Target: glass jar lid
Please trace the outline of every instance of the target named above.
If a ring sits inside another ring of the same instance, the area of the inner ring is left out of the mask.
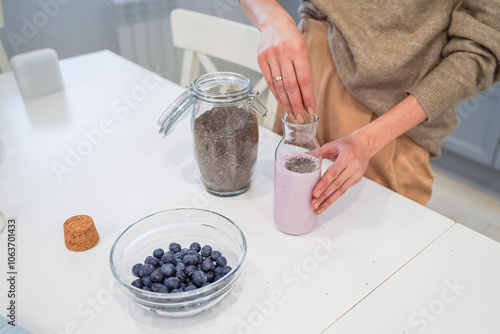
[[[178,97],[174,100],[164,112],[158,121],[158,125],[160,125],[159,133],[165,137],[172,132],[183,119],[189,114],[185,112],[193,103],[195,98],[190,91],[185,91]]]

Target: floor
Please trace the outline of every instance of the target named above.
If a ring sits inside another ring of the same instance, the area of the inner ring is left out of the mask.
[[[464,172],[452,167],[457,165],[457,158],[452,156],[445,157],[437,162],[433,162],[434,178],[433,194],[430,201],[428,202],[427,207],[448,217],[458,223],[460,223],[497,241],[500,242],[500,188],[498,185],[500,181],[500,173],[484,170],[479,166],[466,166],[465,170],[474,171],[472,172]],[[489,173],[488,177],[484,176]]]

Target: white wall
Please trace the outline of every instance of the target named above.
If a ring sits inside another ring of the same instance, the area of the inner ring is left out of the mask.
[[[117,50],[116,39],[108,8],[108,1],[98,0],[2,0],[5,23],[5,27],[0,30],[0,37],[9,58],[16,54],[47,47],[55,49],[61,58],[69,57],[104,49]]]
[[[5,27],[0,30],[0,37],[9,58],[16,54],[47,47],[55,49],[61,59],[104,49],[108,49],[119,54],[120,50],[116,28],[116,14],[113,10],[113,3],[128,2],[164,1],[169,9],[184,8],[194,10],[244,23],[250,24],[247,18],[236,0],[2,0],[5,22]],[[180,51],[172,49],[171,41],[168,37],[165,41],[165,47],[170,53],[168,68],[161,68],[162,75],[178,83],[180,63]],[[301,0],[280,1],[293,17],[298,20],[297,10]],[[138,63],[138,59],[130,59]],[[167,37],[171,31],[166,31]],[[168,11],[163,14],[168,16]]]

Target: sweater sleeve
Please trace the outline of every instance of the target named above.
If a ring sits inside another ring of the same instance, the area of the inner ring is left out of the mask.
[[[413,95],[419,100],[427,114],[428,121],[432,121],[434,116],[453,106],[461,99],[472,99],[478,91],[487,89],[500,79],[500,0],[461,0],[454,9],[448,31],[449,39],[443,50],[441,62],[418,82],[409,89],[408,93]]]

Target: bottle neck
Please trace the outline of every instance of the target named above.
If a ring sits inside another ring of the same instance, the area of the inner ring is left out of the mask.
[[[291,123],[287,113],[282,117],[283,129],[283,134],[286,139],[291,140],[295,140],[299,137],[296,136],[311,137],[316,138],[318,120],[319,120],[318,116],[315,114],[310,117],[308,116],[306,120],[302,123],[298,124],[292,122]]]

